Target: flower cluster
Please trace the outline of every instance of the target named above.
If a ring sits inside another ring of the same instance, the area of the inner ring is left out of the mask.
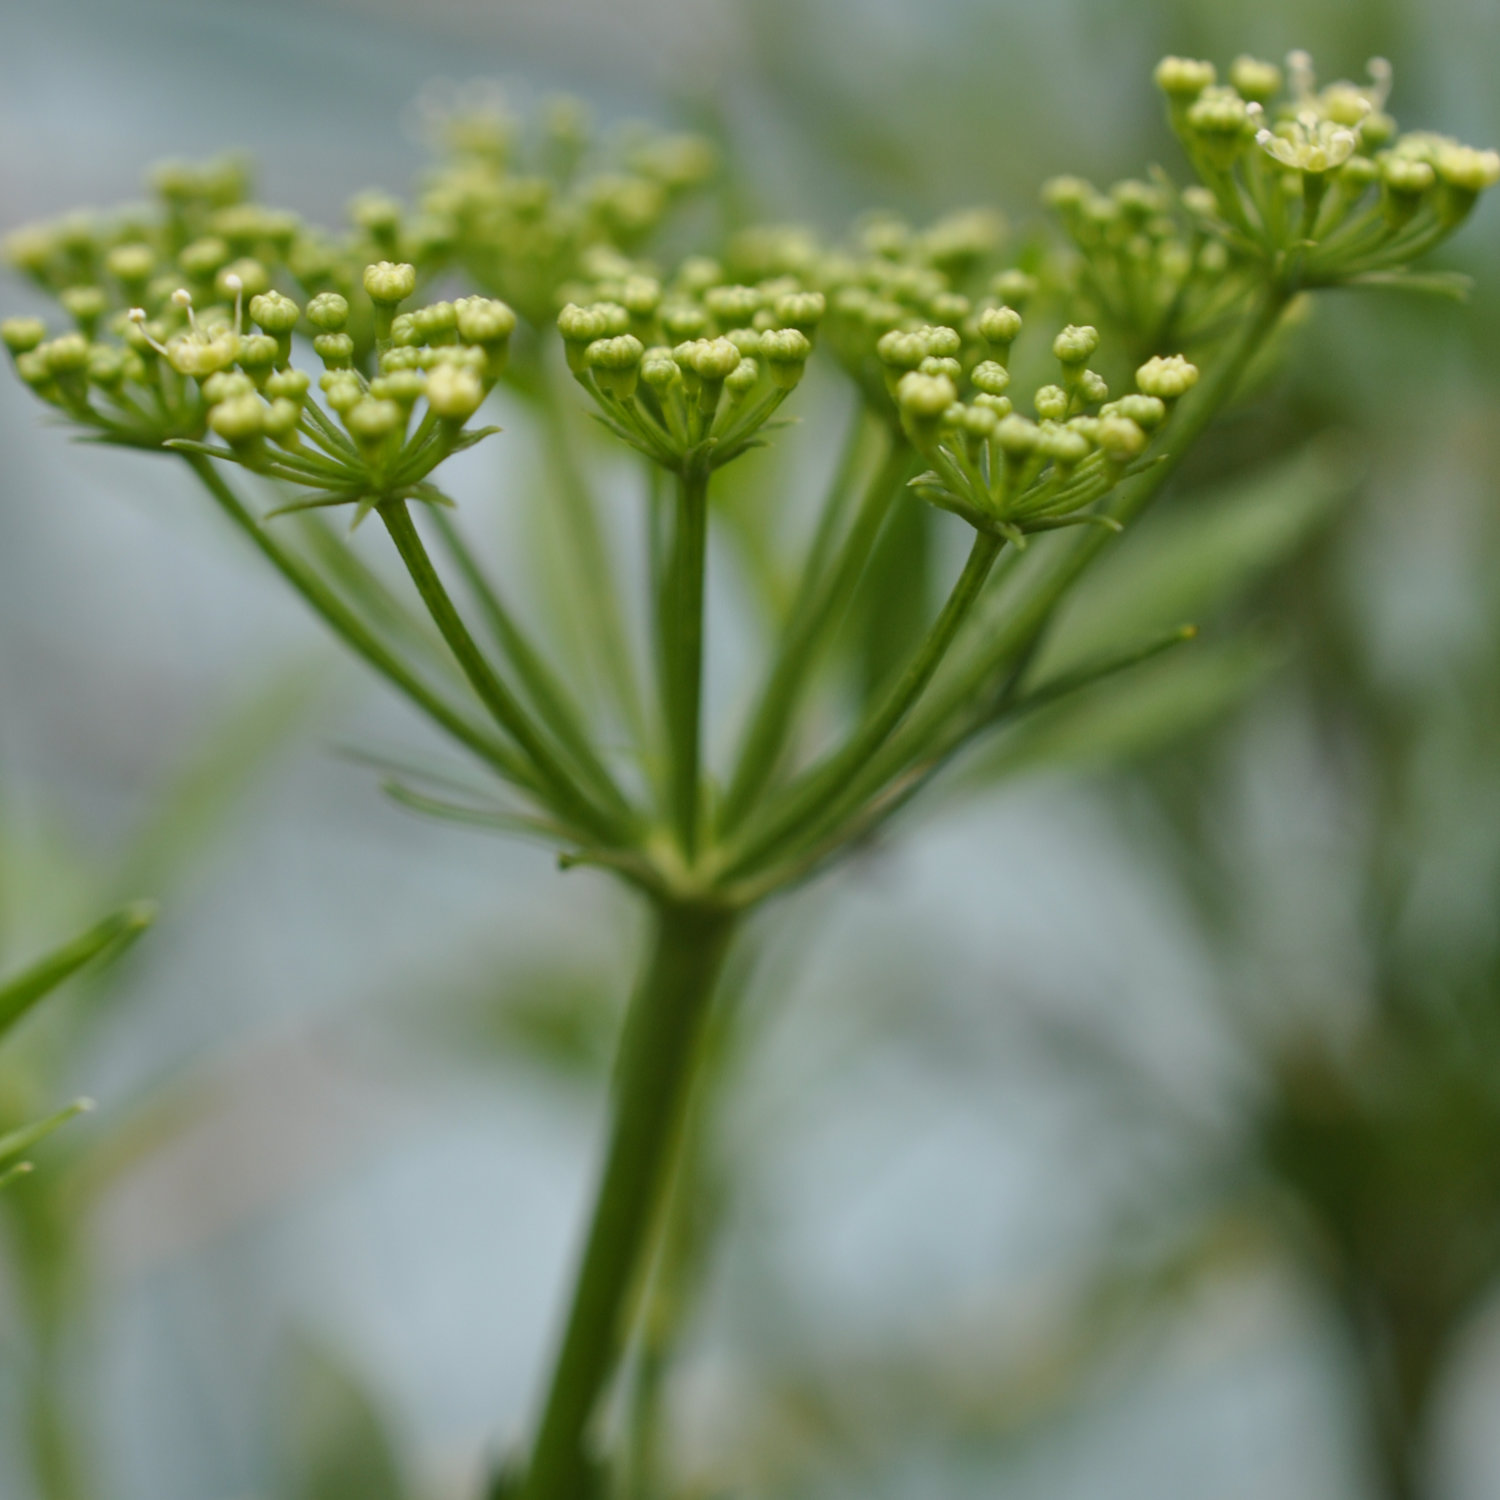
[[[544,327],[570,297],[562,293],[569,283],[591,279],[600,268],[599,251],[638,253],[662,225],[673,206],[711,180],[717,164],[713,148],[701,137],[633,129],[600,139],[591,130],[586,111],[575,100],[557,99],[543,112],[539,131],[529,135],[493,93],[474,98],[470,96],[436,103],[426,111],[440,161],[420,192],[406,233],[418,227],[428,249],[462,271],[477,289],[507,300],[534,327]],[[399,204],[386,199],[393,230],[400,234]]]
[[[178,286],[155,317],[139,306],[114,315],[101,330],[102,311],[50,340],[38,319],[9,319],[0,329],[23,381],[102,441],[140,447],[168,446],[236,463],[314,492],[284,510],[353,503],[366,509],[387,499],[443,500],[426,476],[448,456],[486,434],[465,426],[503,371],[516,318],[505,304],[476,296],[396,312],[416,287],[416,271],[410,264],[376,262],[362,274],[366,319],[377,331],[375,362],[369,377],[356,367],[350,299],[333,290],[317,294],[303,306],[283,292],[262,289],[247,301],[241,273],[229,272],[217,283],[234,301],[196,310],[192,290]],[[312,377],[291,363],[294,329],[307,331],[322,367],[314,397]]]
[[[1097,330],[1090,325],[1064,327],[1052,344],[1062,378],[1037,389],[1030,398],[1035,418],[1014,409],[1005,355],[1022,324],[1012,308],[988,309],[978,320],[981,335],[990,338],[995,355],[966,370],[957,356],[963,345],[957,330],[940,326],[885,335],[879,343],[905,430],[914,447],[932,467],[912,482],[919,496],[959,515],[978,530],[1024,547],[1026,534],[1088,522],[1116,524],[1089,508],[1110,492],[1147,450],[1153,433],[1164,424],[1173,403],[1198,381],[1198,368],[1180,356],[1151,359],[1136,372],[1136,390],[1112,402],[1104,379],[1087,365],[1100,344]],[[968,401],[959,399],[961,386],[971,391]]]
[[[660,465],[675,472],[718,469],[762,440],[758,435],[803,376],[826,305],[824,296],[786,275],[752,285],[727,282],[717,262],[700,258],[685,262],[665,285],[652,276],[632,272],[594,284],[588,302],[567,304],[556,319],[570,370],[598,403],[607,425],[622,439]]]
[[[1392,70],[1382,58],[1370,62],[1368,83],[1335,82],[1319,90],[1308,55],[1293,51],[1285,69],[1244,56],[1233,63],[1228,84],[1219,84],[1212,63],[1169,57],[1159,65],[1155,77],[1168,102],[1171,121],[1202,184],[1182,195],[1181,204],[1202,231],[1222,244],[1231,257],[1267,265],[1290,285],[1316,287],[1391,276],[1443,241],[1466,219],[1482,191],[1500,181],[1500,153],[1478,150],[1426,131],[1402,134],[1386,109]]]

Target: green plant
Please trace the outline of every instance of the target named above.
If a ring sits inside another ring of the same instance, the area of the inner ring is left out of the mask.
[[[1317,91],[1306,57],[1294,53],[1284,101],[1280,69],[1241,58],[1223,87],[1209,64],[1168,58],[1156,74],[1197,181],[1179,192],[1164,175],[1099,192],[1075,178],[1048,187],[1067,244],[1007,266],[994,216],[963,213],[920,232],[889,216],[871,219],[842,247],[784,228],[743,231],[664,272],[645,244],[710,166],[702,145],[668,137],[625,144],[625,169],[594,163],[573,118],[554,117],[532,166],[502,121],[462,116],[448,122],[445,160],[412,210],[381,194],[356,200],[353,231],[336,238],[246,199],[242,173],[226,166],[160,172],[157,212],[45,225],[12,240],[11,259],[60,300],[77,329],[54,337],[30,318],[3,326],[20,378],[91,441],[177,456],[247,539],[344,641],[489,771],[495,783],[459,801],[438,777],[392,783],[408,806],[552,842],[566,866],[594,865],[638,891],[653,916],[652,942],[620,1039],[610,1146],[566,1329],[519,1491],[528,1500],[595,1493],[617,1449],[594,1435],[657,1265],[656,1249],[716,987],[730,946],[754,913],[863,845],[969,746],[1190,638],[1190,628],[1112,640],[1094,656],[1049,673],[1038,649],[1113,534],[1142,515],[1218,414],[1266,369],[1281,334],[1319,289],[1373,286],[1456,291],[1454,279],[1409,269],[1456,228],[1500,172],[1500,157],[1427,134],[1398,135],[1384,108],[1390,70]],[[588,647],[585,664],[543,647],[452,516],[442,466],[494,430],[470,424],[497,385],[534,414],[550,445]],[[711,528],[754,576],[778,579],[791,532],[793,583],[767,589],[764,680],[721,763],[703,720]],[[714,503],[779,427],[819,345],[844,379],[845,411],[814,407],[816,445],[843,449],[821,508],[802,526],[795,499],[760,492],[751,510]],[[902,538],[932,532],[922,507],[956,518],[934,539],[969,549],[944,602],[873,656],[850,644],[848,622],[901,615]],[[604,430],[642,461],[638,568],[618,554],[620,525],[601,518],[576,455],[567,374]],[[380,521],[407,576],[403,592],[323,523],[335,506]],[[235,470],[278,491],[260,510],[236,487]],[[291,362],[299,328],[323,367],[317,380]]]

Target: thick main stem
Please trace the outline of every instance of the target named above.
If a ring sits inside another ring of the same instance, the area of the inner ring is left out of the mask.
[[[735,925],[736,914],[723,908],[664,904],[657,909],[651,954],[626,1020],[616,1072],[614,1110],[608,1154],[557,1361],[520,1500],[577,1500],[586,1492],[588,1427],[624,1347],[628,1323],[628,1294],[638,1278],[692,1080],[704,1020]]]

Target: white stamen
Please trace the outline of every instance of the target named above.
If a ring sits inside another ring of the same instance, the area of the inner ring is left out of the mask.
[[[165,356],[167,352],[165,346],[150,336],[146,331],[147,314],[144,308],[136,307],[129,310],[128,319],[140,328],[142,336],[151,348],[161,355]]]
[[[229,272],[223,278],[224,286],[234,293],[234,330],[237,336],[241,329],[243,310],[243,280],[237,273]]]

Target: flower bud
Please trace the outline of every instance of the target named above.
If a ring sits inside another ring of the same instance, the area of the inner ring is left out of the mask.
[[[1085,364],[1099,346],[1099,335],[1097,329],[1089,325],[1078,326],[1069,325],[1058,334],[1053,343],[1053,355],[1065,366],[1077,366]]]
[[[208,422],[210,428],[233,448],[240,449],[254,446],[264,435],[266,407],[255,394],[242,394],[213,406],[209,413]]]
[[[1022,325],[1021,315],[1008,305],[983,309],[978,320],[979,333],[985,341],[1003,350],[1008,349],[1020,332]]]
[[[328,369],[346,369],[351,366],[355,347],[352,336],[342,332],[318,334],[313,340],[314,350]]]
[[[241,396],[253,396],[255,392],[254,382],[247,376],[237,372],[223,371],[210,376],[203,382],[202,391],[205,401],[213,406]]]
[[[1035,423],[1021,415],[1014,413],[1003,418],[997,426],[994,436],[995,441],[1006,457],[1012,460],[1020,460],[1035,452],[1040,440],[1040,430]]]
[[[131,243],[113,247],[106,255],[105,264],[106,271],[133,295],[146,286],[156,268],[156,253],[149,244]]]
[[[365,267],[363,275],[363,285],[372,302],[382,308],[391,309],[414,293],[418,276],[415,267],[409,264],[381,261]]]
[[[106,390],[116,390],[124,383],[134,364],[139,364],[138,356],[131,351],[116,345],[96,345],[91,346],[87,370],[89,382]]]
[[[988,410],[994,414],[998,421],[1011,413],[1013,409],[1013,405],[1009,397],[982,392],[973,397],[973,405]]]
[[[319,377],[319,385],[324,393],[327,406],[341,415],[350,410],[365,397],[365,393],[357,376],[347,370],[329,370]]]
[[[944,375],[956,384],[962,378],[962,365],[956,358],[927,355],[918,366],[918,372],[927,375]]]
[[[492,299],[474,297],[464,299],[455,305],[457,333],[466,343],[487,346],[503,343],[510,338],[516,326],[516,314],[503,302]]]
[[[943,375],[932,376],[910,371],[899,380],[895,394],[898,407],[909,434],[919,450],[927,448],[936,439],[939,427],[947,411],[957,400],[956,388],[950,379]]]
[[[290,369],[284,369],[272,373],[266,380],[265,391],[269,398],[290,400],[300,406],[305,399],[311,380],[305,371]]]
[[[700,339],[688,346],[687,362],[690,369],[706,384],[716,384],[721,382],[740,364],[741,356],[735,345],[726,338]]]
[[[326,333],[337,333],[345,328],[349,314],[349,304],[345,297],[335,292],[323,292],[312,298],[306,309],[307,320],[316,328]]]
[[[759,354],[766,366],[772,382],[780,389],[789,390],[795,387],[802,379],[811,351],[811,343],[802,331],[793,326],[769,331],[761,336]]]
[[[1073,468],[1088,455],[1091,445],[1088,439],[1080,432],[1064,427],[1050,427],[1039,429],[1036,450],[1065,470]]]
[[[928,343],[920,333],[893,330],[881,336],[876,344],[876,356],[885,364],[895,370],[916,370],[928,353]]]
[[[249,304],[249,315],[252,321],[268,335],[278,336],[291,334],[301,314],[296,303],[290,298],[277,291],[266,291],[251,297]],[[347,316],[347,303],[344,312]]]
[[[1095,438],[1100,448],[1111,462],[1124,463],[1138,456],[1146,447],[1147,435],[1136,422],[1123,415],[1114,415],[1100,418],[1096,429]]]
[[[81,333],[68,333],[40,346],[39,352],[43,355],[48,370],[53,377],[78,374],[86,370],[88,364],[90,348],[89,342]]]
[[[1101,411],[1100,416],[1119,416],[1132,421],[1146,431],[1151,431],[1164,421],[1167,413],[1165,404],[1158,397],[1137,392],[1126,394]]]
[[[108,301],[104,291],[96,286],[79,285],[67,288],[59,294],[59,300],[63,308],[72,318],[86,337],[93,337],[100,320],[107,309]]]
[[[1038,389],[1034,396],[1034,403],[1038,416],[1045,420],[1061,422],[1066,416],[1070,402],[1069,394],[1062,387],[1048,384]]]
[[[585,352],[586,363],[601,391],[623,399],[633,395],[637,385],[644,346],[634,335],[626,334],[616,337],[597,340],[589,344]]]
[[[724,387],[727,396],[732,403],[737,403],[743,400],[758,386],[760,378],[760,364],[753,358],[743,358],[734,370],[725,378]]]
[[[826,299],[821,292],[789,292],[779,297],[774,304],[774,315],[781,328],[795,329],[809,336],[822,320],[826,311]]]
[[[46,328],[40,319],[27,317],[6,319],[0,326],[0,339],[13,355],[25,354],[37,348],[46,339]]]
[[[399,405],[410,409],[425,392],[427,380],[425,373],[413,368],[395,371],[376,377],[370,384],[370,394],[378,399],[395,401]]]
[[[447,421],[461,423],[473,415],[483,401],[484,391],[479,378],[471,371],[449,364],[440,364],[428,374],[425,394],[429,407],[435,415]]]
[[[1264,104],[1280,91],[1282,84],[1282,72],[1275,64],[1259,60],[1247,55],[1241,55],[1232,63],[1230,71],[1230,82],[1237,92],[1248,101]]]
[[[241,258],[221,268],[216,274],[214,284],[217,295],[227,301],[232,301],[239,295],[252,297],[266,292],[270,285],[269,273],[260,261],[249,258]]]
[[[640,379],[660,397],[665,395],[673,386],[681,384],[683,379],[682,371],[675,359],[668,354],[653,351],[644,358],[640,370]]]
[[[710,287],[703,294],[704,307],[721,326],[742,326],[750,322],[763,303],[763,297],[759,290],[751,286],[736,285]]]
[[[407,414],[398,404],[389,400],[366,397],[350,408],[343,416],[345,427],[362,448],[377,447],[394,434],[404,429]]]
[[[1144,395],[1156,397],[1166,402],[1177,399],[1193,387],[1199,379],[1199,369],[1180,355],[1155,356],[1139,367],[1136,373],[1137,387]]]
[[[239,362],[241,367],[257,377],[267,375],[282,356],[279,341],[263,333],[240,337]]]
[[[993,360],[986,360],[976,365],[970,375],[971,382],[978,391],[995,396],[1001,396],[1008,387],[1011,378],[1009,372],[1004,366]]]
[[[265,436],[283,445],[294,446],[301,419],[301,407],[297,402],[284,398],[279,398],[272,401],[266,410],[263,420]]]
[[[187,276],[198,282],[209,282],[229,260],[231,252],[226,242],[220,238],[211,236],[198,239],[186,245],[178,255],[178,265]]]
[[[1154,72],[1154,82],[1173,102],[1194,100],[1216,81],[1216,71],[1212,63],[1167,55],[1160,61]]]
[[[1086,369],[1078,376],[1076,388],[1083,401],[1088,404],[1096,404],[1107,400],[1109,392],[1107,383],[1102,376],[1092,370]]]

